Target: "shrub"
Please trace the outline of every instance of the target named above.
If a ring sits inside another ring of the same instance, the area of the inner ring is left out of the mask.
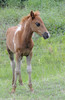
[[[7,4],[7,0],[0,0],[0,5],[1,7],[5,7]]]

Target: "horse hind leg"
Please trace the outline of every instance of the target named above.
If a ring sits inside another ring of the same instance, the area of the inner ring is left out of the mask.
[[[8,50],[9,57],[11,61],[11,65],[13,74],[12,82],[12,86],[14,84],[15,76],[15,66],[14,55],[7,46],[7,52]]]
[[[15,78],[12,90],[12,93],[15,92],[16,86],[17,76],[19,76],[19,82],[22,86],[23,85],[21,75],[21,56],[19,51],[17,52],[16,53],[16,65],[15,74]]]

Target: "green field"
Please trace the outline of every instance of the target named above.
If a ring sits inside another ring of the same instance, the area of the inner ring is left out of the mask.
[[[23,4],[24,6],[21,10],[20,5],[20,3],[18,7],[18,3],[14,4],[16,0],[13,2],[13,0],[9,0],[8,3],[9,6],[4,8],[1,7],[0,10],[0,100],[65,100],[65,4],[64,0],[35,0],[33,3],[33,0],[24,1]],[[34,44],[32,62],[32,80],[34,91],[34,93],[30,93],[28,86],[28,76],[26,68],[27,70],[26,58],[24,57],[22,61],[21,69],[21,73],[24,86],[20,86],[17,80],[17,88],[15,94],[11,94],[12,86],[12,70],[10,64],[10,62],[6,48],[6,32],[7,28],[18,24],[23,16],[25,16],[30,13],[31,10],[38,10],[40,11],[40,15],[44,22],[47,28],[51,35],[51,36],[49,39],[45,40],[37,35],[38,34],[34,33],[35,34],[33,38]]]

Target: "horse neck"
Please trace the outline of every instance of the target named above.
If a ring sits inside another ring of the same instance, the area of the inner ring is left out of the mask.
[[[23,41],[27,41],[26,42],[31,40],[33,32],[32,31],[30,25],[30,20],[26,21],[28,22],[25,22],[24,26],[24,30],[22,38],[23,38]]]

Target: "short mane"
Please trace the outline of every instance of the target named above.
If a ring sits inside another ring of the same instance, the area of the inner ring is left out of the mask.
[[[24,23],[31,17],[30,14],[29,15],[22,18],[20,22],[20,24]],[[40,15],[39,11],[35,11],[34,14],[35,16],[39,16]]]

